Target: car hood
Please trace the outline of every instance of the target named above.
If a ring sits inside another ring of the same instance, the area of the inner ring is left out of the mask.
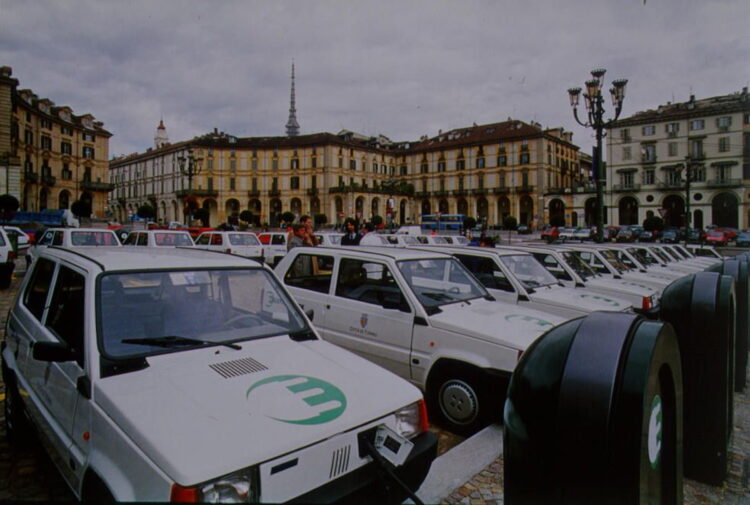
[[[607,311],[625,311],[633,305],[624,299],[601,294],[587,289],[577,288],[567,288],[557,285],[543,287],[535,288],[534,292],[530,294],[531,300],[536,303],[540,303],[572,308],[581,311],[588,312],[600,310]]]
[[[610,290],[615,290],[638,296],[649,296],[660,290],[651,285],[640,282],[636,280],[624,279],[589,278],[585,282],[586,286],[594,289],[598,288]]]
[[[455,303],[441,306],[441,312],[430,316],[429,321],[434,327],[447,331],[454,332],[487,341],[501,344],[519,350],[524,350],[540,335],[567,320],[565,318],[522,307],[516,304],[480,299],[475,299],[468,302]]]
[[[421,398],[419,390],[393,374],[342,349],[323,341],[292,342],[287,335],[242,343],[243,350],[213,347],[173,353],[148,358],[149,368],[98,380],[94,388],[94,400],[152,461],[178,484],[191,485],[265,461],[384,416]],[[328,396],[325,403],[309,405],[305,401],[312,391],[321,392]]]

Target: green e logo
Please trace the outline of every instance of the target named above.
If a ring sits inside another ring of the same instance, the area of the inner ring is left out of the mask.
[[[658,467],[662,440],[662,406],[660,397],[657,394],[652,401],[650,417],[648,427],[648,435],[647,439],[649,460],[652,468],[655,469]]]
[[[346,398],[342,391],[328,382],[312,377],[297,375],[280,375],[271,377],[258,381],[247,390],[246,398],[266,416],[285,423],[304,425],[313,425],[329,422],[337,418],[345,411],[347,403]]]

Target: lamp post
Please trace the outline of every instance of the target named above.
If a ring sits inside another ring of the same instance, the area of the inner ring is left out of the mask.
[[[615,117],[607,121],[603,119],[604,111],[604,99],[602,93],[603,77],[606,72],[606,69],[596,69],[591,71],[592,79],[585,81],[586,91],[583,95],[588,115],[587,121],[580,121],[577,111],[582,88],[572,88],[568,90],[571,105],[576,121],[583,126],[593,128],[596,133],[596,145],[594,151],[594,178],[597,191],[596,228],[596,242],[603,242],[604,212],[604,182],[602,162],[602,140],[605,134],[603,130],[611,125],[620,115],[625,95],[625,89],[628,79],[619,79],[612,82],[612,86],[610,90],[613,106],[615,110]]]
[[[685,189],[686,193],[685,208],[685,244],[687,247],[691,227],[690,198],[690,185],[692,181],[693,173],[693,165],[692,156],[689,154],[686,158],[684,167],[685,173]]]
[[[192,148],[188,149],[187,157],[181,154],[176,158],[180,172],[188,177],[188,187],[187,198],[192,197],[192,179],[201,172],[202,168],[201,164],[203,160],[201,157],[195,157]],[[186,208],[190,209],[190,221],[192,221],[192,209],[190,206],[190,200],[187,200]]]

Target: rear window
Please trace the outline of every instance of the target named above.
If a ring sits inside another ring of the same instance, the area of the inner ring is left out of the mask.
[[[256,236],[251,234],[233,233],[228,234],[230,244],[237,246],[256,246],[260,244]]]
[[[286,243],[286,236],[282,234],[275,234],[271,236],[271,245],[285,245]]]
[[[74,246],[115,246],[120,244],[114,233],[102,231],[103,232],[93,231],[73,231],[71,234],[71,244]]]
[[[154,241],[157,246],[192,246],[193,242],[188,233],[154,233]]]

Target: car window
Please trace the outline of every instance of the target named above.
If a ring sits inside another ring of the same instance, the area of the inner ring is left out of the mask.
[[[24,304],[33,315],[40,321],[41,321],[46,304],[47,297],[55,267],[55,263],[45,258],[40,258],[36,263],[24,295]]]
[[[552,254],[536,252],[531,254],[554,276],[558,279],[572,281],[573,279],[556,258]]]
[[[138,233],[131,233],[127,235],[127,237],[123,243],[123,245],[136,245],[137,237]]]
[[[285,245],[286,243],[286,236],[282,234],[275,234],[271,236],[271,245]]]
[[[47,231],[42,235],[36,243],[39,245],[48,245],[51,243],[54,232],[52,231]]]
[[[459,260],[452,258],[439,258],[404,260],[398,262],[398,267],[405,279],[428,313],[432,313],[442,305],[488,296],[486,289],[477,281]]]
[[[148,235],[145,233],[139,233],[138,236],[137,241],[137,245],[140,246],[147,246],[148,244]]]
[[[492,258],[480,257],[469,255],[456,254],[456,258],[487,288],[511,292],[515,291],[511,283],[507,278],[500,267]]]
[[[381,263],[347,258],[342,258],[339,268],[336,286],[336,295],[341,297],[390,308],[398,308],[406,312],[411,311],[401,290],[387,265]]]
[[[61,266],[56,281],[45,324],[54,334],[67,343],[76,354],[79,365],[83,366],[84,309],[85,277],[65,266]]]
[[[228,236],[230,244],[237,246],[256,246],[260,244],[256,236],[251,234],[235,233],[230,233]]]
[[[97,320],[100,348],[108,361],[185,350],[202,346],[264,338],[309,330],[303,317],[271,272],[257,268],[236,269],[200,269],[148,272],[127,272],[103,274],[100,278],[98,287],[99,299]]]
[[[71,244],[74,246],[101,246],[118,245],[119,242],[114,234],[110,232],[86,231],[73,231],[71,234]]]
[[[219,246],[223,244],[223,238],[221,234],[212,234],[210,240],[210,244],[213,245],[219,245]]]
[[[332,256],[312,254],[299,254],[294,260],[287,271],[284,277],[284,281],[288,286],[311,290],[322,293],[328,293],[330,289],[334,259]]]
[[[208,245],[210,237],[209,234],[202,234],[196,239],[195,244],[198,245]]]
[[[55,231],[51,241],[52,245],[58,246],[62,246],[64,242],[64,232],[62,231]]]
[[[542,266],[533,256],[524,254],[512,255],[508,255],[500,256],[500,260],[527,289],[533,289],[538,287],[552,285],[557,283],[555,277]]]
[[[6,246],[5,233],[0,233],[0,246]],[[11,232],[6,231],[7,235],[11,235]]]

